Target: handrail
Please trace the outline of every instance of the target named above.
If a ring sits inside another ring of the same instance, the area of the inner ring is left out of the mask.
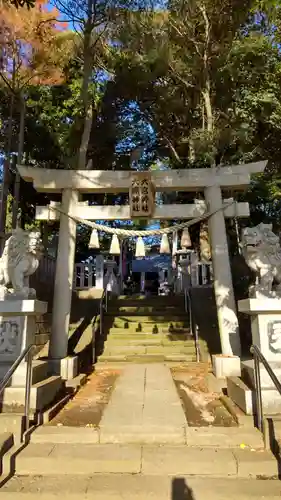
[[[109,278],[104,286],[101,297],[99,303],[99,314],[97,313],[93,321],[92,326],[92,344],[93,358],[93,362],[95,362],[95,358],[94,354],[95,348],[95,332],[94,327],[98,317],[99,315],[99,335],[101,336],[103,332],[103,326],[104,310],[107,314],[108,306],[108,289],[107,289],[109,281],[111,275],[110,273]]]
[[[102,334],[103,328],[103,318],[104,308],[106,313],[107,311],[107,305],[108,299],[107,284],[106,284],[103,290],[99,305],[100,321],[100,334]]]
[[[27,355],[26,375],[25,392],[24,418],[24,422],[22,431],[21,440],[23,440],[23,436],[25,432],[29,429],[30,405],[30,400],[32,380],[32,352],[35,344],[31,344],[21,353],[13,364],[8,371],[0,383],[0,396],[7,386],[18,367]]]
[[[196,324],[195,327],[195,333],[193,333],[193,324],[192,307],[191,298],[189,290],[186,287],[184,290],[185,308],[185,312],[189,314],[189,318],[190,330],[191,335],[194,336],[195,340],[196,360],[198,362],[200,362],[201,355],[200,354],[200,350],[198,334],[198,328]]]
[[[262,363],[273,383],[280,395],[281,395],[281,384],[275,374],[268,362],[257,345],[252,345],[250,351],[254,357],[254,368],[255,384],[256,394],[257,416],[257,424],[259,429],[262,433],[264,437],[264,433],[263,408],[262,399],[261,381],[260,372],[260,363]]]

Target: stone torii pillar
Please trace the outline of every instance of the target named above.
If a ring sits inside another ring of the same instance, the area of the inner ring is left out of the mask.
[[[52,317],[52,326],[49,351],[49,358],[53,373],[61,374],[66,379],[70,378],[75,375],[76,368],[73,367],[73,359],[67,358],[69,329],[71,305],[73,283],[76,241],[76,222],[61,212],[60,217],[59,239],[56,268]],[[78,191],[73,189],[64,189],[62,193],[62,199],[61,210],[66,214],[74,214],[74,208],[77,204],[79,195]]]
[[[219,209],[223,206],[221,190],[220,185],[213,185],[205,188],[204,192],[206,201],[210,212],[218,211],[210,217],[208,223],[211,248],[213,270],[214,282],[214,289],[217,311],[218,322],[222,351],[223,355],[236,356],[241,356],[241,346],[239,332],[239,327],[234,293],[232,279],[225,222],[224,211]]]

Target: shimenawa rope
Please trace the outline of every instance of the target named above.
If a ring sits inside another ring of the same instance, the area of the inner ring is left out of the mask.
[[[68,214],[61,209],[57,207],[50,205],[49,209],[60,213],[60,214],[68,217],[77,223],[84,225],[96,230],[110,234],[115,234],[121,237],[137,237],[156,236],[160,236],[164,234],[169,234],[182,229],[187,228],[197,223],[210,217],[220,211],[225,210],[237,202],[234,199],[233,201],[213,211],[208,211],[194,219],[178,224],[161,229],[147,230],[129,230],[117,228],[112,228],[107,226],[83,219],[79,217]]]

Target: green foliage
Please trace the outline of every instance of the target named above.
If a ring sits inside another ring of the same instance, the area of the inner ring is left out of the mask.
[[[249,162],[267,158],[269,162],[266,175],[254,181],[245,199],[249,200],[253,209],[253,221],[274,220],[279,224],[280,214],[279,180],[281,169],[281,50],[281,2],[277,0],[191,0],[171,0],[165,10],[144,7],[140,9],[114,2],[92,1],[98,8],[91,18],[91,41],[85,54],[85,22],[87,14],[84,0],[78,2],[63,0],[56,5],[63,5],[64,16],[70,18],[83,36],[70,35],[74,40],[72,57],[63,69],[63,79],[59,84],[30,86],[26,89],[27,109],[25,132],[25,152],[27,161],[41,167],[58,168],[75,168],[85,122],[85,102],[81,98],[85,73],[85,56],[91,66],[87,92],[93,117],[86,159],[97,169],[128,169],[133,165],[140,169],[150,168],[154,165],[163,165],[167,168],[184,168]],[[0,145],[4,148],[9,112],[8,92],[0,86]],[[13,137],[17,136],[18,111],[16,102],[13,123]],[[112,196],[106,199],[121,204],[125,198]],[[81,241],[86,241],[88,234],[81,231]],[[106,19],[105,25],[98,23]]]
[[[281,228],[281,196],[280,181],[267,174],[268,175],[258,175],[252,182],[250,188],[241,198],[241,199],[249,202],[251,207],[251,225],[256,225],[261,222],[272,223],[276,232],[280,232]]]
[[[257,23],[249,25],[249,21],[256,6],[255,2],[245,2],[242,9],[240,3],[233,0],[210,2],[195,0],[187,3],[177,0],[170,4],[171,12],[130,15],[125,18],[120,33],[121,47],[115,81],[119,79],[126,91],[123,99],[135,98],[143,115],[152,125],[157,135],[158,156],[169,156],[171,165],[210,165],[215,158],[215,163],[229,163],[235,161],[250,161],[268,153],[270,142],[257,141],[257,136],[263,128],[271,137],[274,127],[274,134],[279,135],[279,110],[277,105],[280,93],[279,78],[280,56],[272,37],[262,32]],[[270,155],[275,162],[279,156],[275,148],[271,148]]]

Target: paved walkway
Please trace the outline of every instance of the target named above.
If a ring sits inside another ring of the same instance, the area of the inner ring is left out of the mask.
[[[170,371],[165,365],[157,364],[137,365],[127,366],[118,381],[100,423],[101,435],[101,442],[107,443],[138,442],[156,442],[180,444],[185,442],[185,433],[186,419]]]

